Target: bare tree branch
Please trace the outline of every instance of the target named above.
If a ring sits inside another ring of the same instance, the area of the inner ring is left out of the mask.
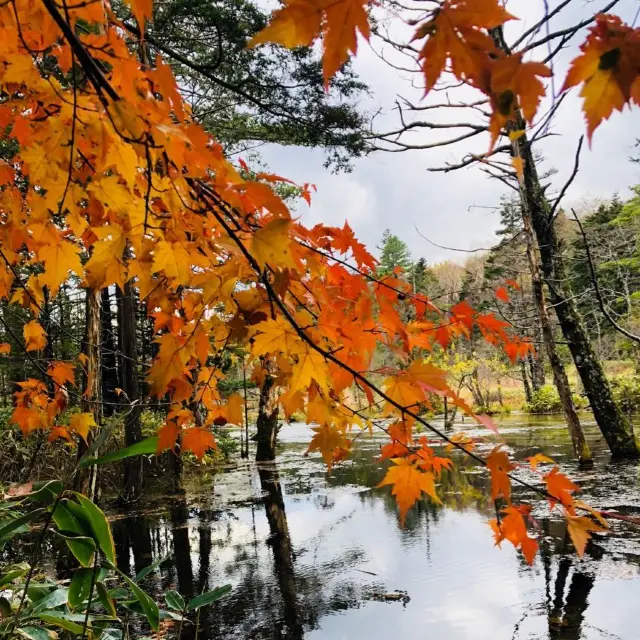
[[[604,301],[600,287],[595,267],[593,261],[590,248],[584,228],[579,218],[574,209],[572,209],[573,216],[579,228],[582,238],[588,263],[591,281],[597,298],[600,309],[605,317],[614,329],[627,337],[633,341],[640,344],[640,337],[632,333],[620,325],[612,316]]]
[[[584,139],[582,135],[579,140],[575,155],[574,166],[571,174],[561,190],[558,196],[551,207],[549,214],[549,224],[553,223],[554,219],[558,216],[557,210],[565,194],[577,175],[579,168],[580,155]]]

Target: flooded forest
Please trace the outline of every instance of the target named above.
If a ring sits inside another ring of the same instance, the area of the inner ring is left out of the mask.
[[[637,0],[379,0],[123,0],[7,0],[0,9],[0,640],[314,640],[412,638],[463,640],[638,640],[634,603],[640,599],[640,135],[640,11]]]

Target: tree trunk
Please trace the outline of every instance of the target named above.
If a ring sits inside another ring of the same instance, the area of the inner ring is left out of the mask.
[[[262,387],[260,392],[258,414],[256,425],[257,430],[256,437],[257,442],[256,457],[256,461],[267,461],[274,460],[276,456],[276,442],[278,427],[278,405],[275,399],[275,379],[272,374],[272,365],[267,361],[264,365],[266,373]]]
[[[578,311],[569,286],[562,255],[562,247],[556,231],[550,205],[540,182],[531,146],[526,135],[522,135],[511,142],[511,155],[524,161],[523,174],[519,180],[521,205],[523,214],[528,216],[536,236],[541,259],[542,270],[559,323],[570,350],[596,421],[614,457],[621,458],[638,458],[640,453],[631,425],[614,401],[612,392],[602,366],[596,355]],[[507,53],[511,53],[503,38],[502,27],[490,30],[496,45]],[[526,124],[519,110],[514,121],[508,126],[510,130],[526,130]]]
[[[522,380],[523,386],[525,394],[526,402],[531,404],[532,398],[532,392],[527,371],[527,367],[525,365],[525,360],[520,361]]]
[[[544,357],[542,352],[539,352],[536,357],[530,354],[528,358],[529,367],[531,372],[531,382],[533,391],[539,390],[545,383]],[[544,338],[542,334],[542,330],[539,331],[539,336],[544,343]]]
[[[99,290],[89,287],[86,291],[86,310],[85,331],[82,351],[86,357],[83,381],[83,388],[82,411],[93,414],[96,423],[100,425],[101,415],[100,409],[101,375],[101,295]],[[82,493],[92,500],[95,499],[97,475],[97,464],[84,469],[78,469],[74,478],[74,489]],[[89,431],[86,442],[80,437],[77,453],[79,459],[85,454],[94,437],[94,433]]]
[[[539,319],[545,348],[553,374],[554,382],[560,398],[572,441],[575,454],[582,467],[588,467],[593,465],[592,456],[577,415],[575,409],[565,368],[557,352],[550,319],[547,311],[542,279],[540,272],[538,259],[535,249],[535,241],[529,211],[523,205],[522,210],[523,225],[526,241],[526,250],[531,276],[533,296]]]
[[[109,288],[104,288],[101,293],[102,301],[100,312],[102,345],[101,362],[101,380],[103,407],[104,415],[112,415],[115,411],[115,407],[118,400],[116,390],[119,386],[118,375],[118,369],[116,355],[116,344],[112,319],[111,299]]]
[[[124,291],[120,291],[117,299],[120,361],[121,380],[124,398],[127,405],[124,422],[125,436],[125,446],[130,446],[142,440],[142,435],[140,417],[141,409],[140,404],[138,374],[135,364],[137,355],[136,342],[135,303],[135,293],[131,283],[127,282],[124,287]],[[124,480],[121,498],[123,502],[129,503],[138,499],[141,492],[143,480],[143,458],[138,456],[125,460]]]

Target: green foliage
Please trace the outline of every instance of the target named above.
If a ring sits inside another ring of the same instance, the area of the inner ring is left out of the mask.
[[[180,620],[189,612],[195,611],[216,601],[230,591],[231,587],[226,585],[199,595],[187,602],[176,592],[169,592],[166,597],[167,605],[177,613],[160,609],[155,601],[138,584],[145,570],[132,579],[121,572],[115,564],[115,551],[110,525],[103,512],[83,495],[64,490],[60,480],[42,483],[29,483],[12,489],[13,498],[0,503],[0,552],[10,542],[27,533],[26,523],[39,520],[44,523],[38,534],[41,540],[50,535],[62,537],[81,566],[73,572],[69,586],[61,586],[55,581],[40,578],[37,566],[26,562],[3,566],[0,571],[0,586],[2,590],[0,601],[0,637],[18,637],[47,640],[58,638],[123,638],[123,617],[140,617],[156,632],[161,620],[169,619]],[[162,557],[145,571],[156,568],[168,558]]]
[[[562,406],[556,387],[550,384],[545,384],[539,389],[533,392],[531,401],[527,406],[527,410],[531,413],[538,414],[551,413],[555,413],[562,410]]]
[[[331,92],[324,92],[321,63],[316,49],[303,47],[290,50],[279,47],[247,48],[246,42],[265,26],[269,15],[267,7],[250,0],[171,0],[154,5],[154,18],[148,26],[149,45],[154,58],[156,41],[162,43],[164,51],[175,52],[173,68],[185,99],[192,105],[194,116],[225,145],[228,152],[245,152],[261,143],[272,143],[325,149],[326,165],[339,169],[349,169],[350,158],[362,155],[366,150],[367,117],[357,108],[368,88],[354,76],[349,63],[331,80]]]
[[[615,400],[623,411],[630,413],[634,413],[640,410],[640,374],[615,377],[611,382]]]

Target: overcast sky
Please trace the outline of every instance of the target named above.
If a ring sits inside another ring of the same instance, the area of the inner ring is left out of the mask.
[[[487,178],[477,167],[444,174],[428,172],[426,168],[458,160],[468,151],[481,152],[488,148],[488,138],[479,136],[473,145],[397,153],[376,152],[355,162],[352,173],[333,175],[323,167],[323,152],[304,149],[275,147],[263,149],[263,156],[272,171],[300,182],[314,182],[318,190],[311,207],[301,206],[297,212],[306,224],[324,223],[341,226],[347,219],[360,239],[373,249],[378,244],[384,229],[388,228],[407,242],[415,258],[423,256],[432,264],[446,259],[462,260],[466,255],[433,247],[417,233],[416,227],[438,244],[466,249],[492,245],[497,224],[497,214],[493,208],[507,190],[501,183]],[[635,138],[640,136],[640,108],[616,113],[595,132],[591,150],[585,144],[579,174],[567,194],[565,204],[580,206],[595,199],[608,198],[615,192],[628,197],[630,186],[640,182],[640,166],[629,162]],[[372,97],[365,106],[371,111],[384,110],[377,122],[381,129],[394,128],[398,119],[392,109],[397,95],[407,96],[415,103],[421,102],[422,92],[412,87],[409,79],[383,63],[366,42],[361,41],[355,69],[372,90]],[[578,138],[585,132],[578,92],[575,88],[561,106],[551,129],[558,136],[547,139],[540,147],[546,159],[545,167],[558,169],[552,183],[559,189],[571,172]],[[512,39],[532,25],[543,10],[543,0],[508,0],[507,9],[521,19],[508,25],[507,35]],[[599,0],[575,0],[552,25],[552,31],[577,23],[607,3]],[[560,88],[569,62],[578,52],[577,47],[584,38],[584,32],[555,64],[556,92]],[[615,11],[631,24],[637,17],[640,0],[621,0]],[[435,115],[441,121],[461,121],[459,110]],[[425,143],[437,139],[432,132],[421,131],[412,141]],[[442,102],[445,95],[428,95],[427,102]],[[448,97],[455,102],[461,95],[454,90]],[[548,0],[551,10],[561,0]],[[374,48],[380,51],[380,43],[372,42]],[[537,59],[545,53],[540,49]]]

